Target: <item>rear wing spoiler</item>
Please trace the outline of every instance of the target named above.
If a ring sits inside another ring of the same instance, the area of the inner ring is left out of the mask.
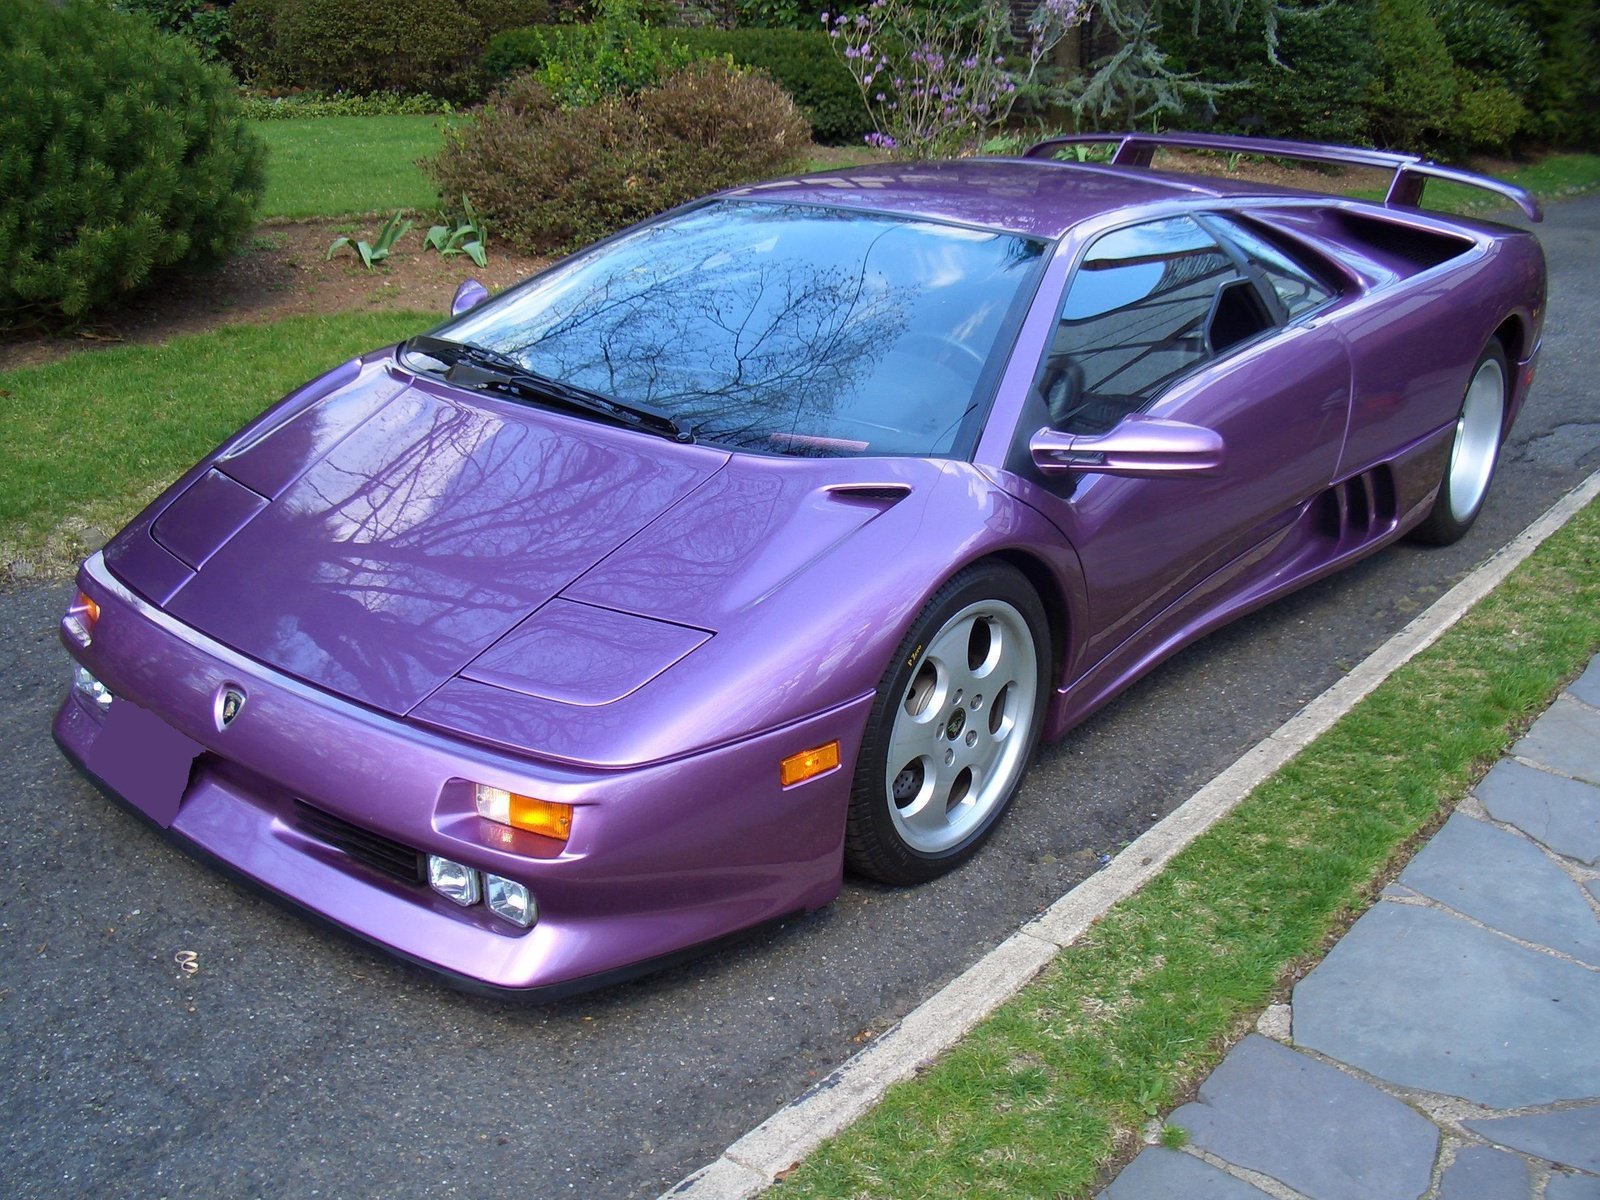
[[[1390,207],[1419,206],[1427,180],[1438,179],[1495,193],[1514,202],[1531,221],[1540,222],[1543,212],[1534,197],[1524,189],[1484,175],[1437,164],[1418,156],[1370,149],[1249,137],[1176,132],[1157,134],[1130,133],[1061,135],[1037,143],[1024,152],[1024,158],[1052,158],[1056,149],[1067,146],[1114,144],[1112,165],[1150,167],[1156,148],[1169,147],[1256,155],[1286,159],[1375,168],[1394,172],[1384,203]]]

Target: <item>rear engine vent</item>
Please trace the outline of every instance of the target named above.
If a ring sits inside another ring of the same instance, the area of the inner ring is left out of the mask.
[[[294,809],[297,829],[307,836],[338,849],[360,862],[393,878],[409,884],[420,884],[426,881],[426,857],[419,851],[365,829],[297,800]]]
[[[1348,231],[1358,240],[1384,253],[1421,269],[1427,269],[1448,261],[1470,250],[1474,244],[1469,238],[1453,236],[1395,221],[1343,211],[1339,218]]]

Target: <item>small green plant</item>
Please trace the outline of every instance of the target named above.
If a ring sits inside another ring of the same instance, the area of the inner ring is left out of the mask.
[[[330,245],[324,260],[330,260],[339,250],[348,248],[359,257],[366,269],[371,270],[375,264],[389,257],[395,243],[413,228],[413,221],[404,218],[402,211],[396,211],[383,227],[372,244],[347,235],[336,238]]]
[[[487,232],[481,217],[474,209],[469,198],[464,193],[461,198],[464,215],[461,221],[452,229],[444,223],[431,226],[424,237],[424,247],[435,249],[443,258],[465,253],[479,268],[486,267],[486,252]]]
[[[1187,1144],[1189,1139],[1188,1132],[1183,1128],[1170,1124],[1164,1124],[1160,1132],[1160,1144],[1167,1149],[1176,1150],[1183,1148]]]

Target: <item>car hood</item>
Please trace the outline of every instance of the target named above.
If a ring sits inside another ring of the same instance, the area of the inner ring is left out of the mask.
[[[518,628],[574,581],[718,473],[729,457],[725,452],[676,444],[494,398],[466,396],[379,362],[331,376],[323,395],[291,400],[202,466],[107,547],[106,561],[125,581],[193,628],[263,663],[385,712],[404,714],[515,630],[523,651],[586,624],[584,611],[569,605],[529,629]],[[619,631],[637,657],[631,674],[646,678],[692,649],[706,634],[664,622],[645,622]],[[568,661],[548,688],[563,700],[599,699],[629,684],[628,671],[597,683],[583,679]],[[504,654],[480,667],[479,676],[504,683]]]

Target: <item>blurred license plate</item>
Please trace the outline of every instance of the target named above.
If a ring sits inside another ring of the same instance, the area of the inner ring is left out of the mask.
[[[120,697],[114,701],[87,758],[87,765],[105,784],[164,828],[175,819],[188,783],[191,766],[202,747],[156,716]]]

